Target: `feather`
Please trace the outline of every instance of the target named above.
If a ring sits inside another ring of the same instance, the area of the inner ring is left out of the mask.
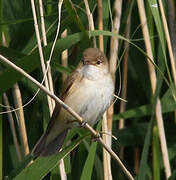
[[[51,118],[47,127],[46,131],[39,140],[32,151],[32,153],[35,157],[40,156],[46,156],[51,155],[55,153],[61,148],[68,131],[69,128],[65,126],[64,121],[64,120],[59,117],[62,108],[61,108],[60,104],[56,103],[56,105]],[[66,79],[66,81],[63,86],[60,98],[63,102],[67,96],[69,92],[74,90],[75,79],[77,80],[75,81],[80,81],[82,77],[80,71],[79,73],[79,69],[82,65],[80,64],[76,70]]]
[[[66,130],[62,131],[58,136],[51,141],[52,142],[47,143],[47,138],[46,134],[43,135],[38,142],[34,148],[32,152],[32,155],[33,153],[34,157],[41,156],[47,156],[57,153],[61,148],[64,142],[65,137],[66,137],[68,130],[67,128]]]

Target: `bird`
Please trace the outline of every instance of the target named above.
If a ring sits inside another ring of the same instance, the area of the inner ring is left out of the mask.
[[[114,95],[114,83],[110,72],[109,65],[108,61],[104,53],[97,48],[89,48],[84,50],[82,56],[82,60],[74,71],[71,73],[63,84],[63,87],[61,92],[60,99],[82,117],[84,122],[85,122],[92,126],[99,120],[110,105],[112,104]],[[78,127],[79,124],[73,116],[57,103],[56,104],[54,110],[45,132],[44,133],[34,147],[32,153],[34,157],[43,156],[43,157],[52,155],[56,153],[61,149],[69,129],[76,127]]]

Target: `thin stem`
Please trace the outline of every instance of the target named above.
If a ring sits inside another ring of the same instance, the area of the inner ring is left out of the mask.
[[[89,26],[89,30],[93,31],[94,29],[94,23],[92,13],[90,11],[89,5],[87,0],[84,0],[85,8],[86,8],[86,12],[88,19]],[[95,49],[97,47],[96,43],[96,39],[97,38],[93,37],[93,45]]]
[[[99,30],[103,30],[103,19],[102,4],[102,0],[97,0],[98,6],[98,28]],[[104,51],[104,44],[103,35],[99,35],[99,48],[103,53]]]
[[[24,71],[24,70],[17,66],[9,60],[0,54],[0,60],[7,64],[14,69],[24,76],[28,79],[30,80],[43,91],[49,96],[62,106],[65,109],[78,121],[78,123],[84,124],[84,127],[88,129],[98,140],[102,145],[111,155],[116,161],[119,165],[125,174],[130,180],[134,180],[134,179],[130,173],[123,164],[117,155],[113,152],[111,148],[110,148],[104,143],[102,139],[99,135],[88,123],[84,122],[83,123],[83,118],[80,116],[62,101],[45,87],[32,77]]]
[[[118,38],[116,37],[111,37],[110,50],[110,71],[112,75],[114,82],[115,80],[115,75],[117,64],[117,59],[118,43]],[[116,34],[118,34],[119,33],[120,25],[121,12],[122,6],[122,0],[116,0],[114,3],[114,12],[113,27],[112,32]]]
[[[41,24],[42,37],[44,46],[47,46],[47,40],[45,27],[44,16],[43,5],[42,0],[39,0],[39,5],[40,9],[39,7],[40,12]],[[50,91],[54,92],[53,83],[52,77],[51,75],[51,71],[50,64],[47,60],[46,64],[47,62],[48,72],[47,70],[48,82]],[[55,105],[55,103],[51,98],[52,110],[53,112]]]
[[[68,67],[68,50],[66,49],[62,52],[61,56],[62,66],[64,67]],[[67,77],[67,74],[66,73],[62,73],[62,80],[63,84],[66,79]],[[63,38],[67,36],[67,29],[65,29],[63,33],[61,35],[62,39]]]
[[[103,161],[104,175],[104,179],[107,180],[112,180],[111,163],[111,158],[105,149],[104,147],[103,149]],[[102,7],[102,0],[97,0],[98,6],[98,28],[99,30],[103,30],[103,17],[102,10],[103,12]],[[103,116],[102,125],[102,131],[105,132],[110,133],[111,133],[111,131],[109,132],[108,129],[107,112],[108,111],[106,111]],[[111,137],[110,137],[105,134],[103,134],[103,140],[105,144],[107,144],[108,147],[111,148]],[[104,42],[103,35],[99,35],[99,48],[103,53],[104,51]]]
[[[122,86],[121,97],[122,99],[126,99],[127,97],[127,81],[128,73],[127,75],[128,69],[128,64],[129,48],[129,44],[126,40],[124,43],[124,48],[125,52],[123,62],[123,67],[122,82]],[[129,39],[130,35],[131,19],[131,15],[128,16],[128,17],[126,29],[125,35],[126,39]],[[124,112],[126,107],[126,102],[122,101],[120,103],[120,113]],[[119,129],[125,128],[124,127],[124,119],[120,119],[119,124]]]
[[[61,176],[61,180],[66,180],[67,178],[65,170],[64,160],[62,158],[59,163],[60,174]],[[62,66],[64,67],[68,67],[68,50],[66,49],[62,52],[61,57]],[[66,73],[62,73],[62,83],[63,85],[67,77],[67,74]],[[65,29],[63,33],[61,35],[62,39],[63,38],[67,36],[67,29]]]
[[[25,155],[29,154],[29,148],[27,135],[25,122],[24,118],[24,114],[22,100],[21,94],[18,84],[16,83],[13,87],[13,96],[15,107],[16,108],[22,107],[18,110],[17,111],[18,119],[19,119],[18,123],[19,127],[19,131],[22,147],[24,156],[27,156]]]
[[[49,89],[49,85],[47,76],[45,76],[46,70],[45,64],[44,61],[44,57],[42,48],[40,39],[40,35],[38,25],[36,13],[34,0],[31,0],[32,13],[33,13],[34,24],[36,35],[37,41],[39,52],[41,64],[42,70],[44,77],[45,87],[46,85],[47,89]],[[48,104],[49,108],[50,115],[51,117],[53,109],[52,105],[51,98],[50,99],[47,95]]]
[[[112,76],[114,82],[115,84],[115,76],[117,64],[117,60],[118,46],[118,38],[116,37],[111,37],[110,48],[110,60],[109,62],[110,72]],[[113,19],[112,32],[116,33],[118,34],[120,26],[121,12],[122,4],[122,0],[116,0],[114,3],[114,15]],[[112,134],[112,126],[114,111],[114,105],[111,105],[107,111],[107,129],[105,129],[105,132]],[[111,174],[111,160],[110,156],[106,153],[105,157],[107,162],[107,165],[108,175]],[[112,143],[112,139],[110,136],[106,136],[106,141],[109,146],[110,148]],[[107,175],[104,177],[108,180]],[[112,180],[112,177],[111,178]]]
[[[173,78],[175,86],[176,89],[176,63],[174,57],[174,55],[172,49],[171,41],[168,28],[166,19],[164,11],[163,4],[161,0],[159,0],[159,5],[161,13],[163,23],[164,29],[165,34],[168,47],[169,54],[170,58],[172,73]]]
[[[170,177],[171,173],[170,165],[169,161],[167,145],[166,140],[164,127],[163,122],[162,111],[161,104],[159,98],[157,98],[156,107],[155,111],[157,124],[159,132],[160,141],[161,145],[161,148],[164,165],[166,176],[167,180]],[[148,29],[146,16],[145,11],[144,4],[143,0],[137,0],[141,23],[142,25],[142,30],[144,38],[147,54],[149,58],[153,61],[153,57],[152,50],[151,46],[149,33]],[[147,61],[148,65],[150,80],[151,81],[152,93],[155,94],[156,86],[157,81],[156,76],[155,70],[153,64],[149,61]]]
[[[13,140],[17,154],[18,160],[21,161],[22,159],[22,157],[19,144],[18,141],[16,132],[15,127],[14,120],[11,112],[8,113],[8,118],[12,134]],[[7,95],[6,94],[5,92],[3,95],[4,103],[6,107],[7,111],[10,111],[10,106]]]
[[[121,97],[122,99],[126,99],[127,97],[127,82],[128,78],[127,80],[128,74],[128,64],[129,48],[129,44],[126,40],[124,43],[124,48],[125,54],[124,52],[123,66],[122,83]],[[131,21],[131,13],[130,13],[127,20],[127,23],[125,35],[126,39],[129,39],[130,37]],[[120,113],[123,113],[125,111],[126,107],[126,102],[122,101],[120,101]],[[119,121],[119,129],[120,129],[124,128],[125,124],[125,119],[123,118],[122,117]],[[120,158],[123,159],[124,149],[123,145],[121,148],[120,146]],[[129,0],[128,0],[128,4],[129,2]]]
[[[111,157],[109,153],[104,149],[103,150],[103,158],[104,174],[104,179],[107,180],[112,180],[111,164]],[[105,132],[102,136],[104,142],[110,149],[111,147],[112,140],[111,136],[110,136],[105,133],[112,134],[112,132],[108,130],[108,126],[107,111],[106,111],[103,116],[102,129],[103,132]]]
[[[47,42],[46,35],[44,22],[43,9],[42,0],[39,0],[40,8],[41,24],[42,33],[44,45],[45,47],[47,44]],[[50,61],[47,61],[47,71],[48,69],[47,73],[49,86],[49,90],[53,93],[54,93],[53,82],[52,78],[50,65]],[[59,165],[61,180],[66,180],[67,178],[65,170],[64,163],[63,159],[61,159]],[[55,102],[52,98],[51,100],[52,106],[52,112],[55,106]]]
[[[41,24],[42,35],[43,41],[44,46],[48,45],[47,44],[46,32],[45,27],[44,16],[43,5],[42,0],[39,0],[39,8],[40,12]]]
[[[64,160],[62,158],[59,162],[59,166],[60,172],[61,180],[67,180],[67,177],[64,164]]]
[[[134,152],[134,170],[137,175],[139,172],[139,167],[140,155],[139,157],[140,154],[139,147],[135,147]]]

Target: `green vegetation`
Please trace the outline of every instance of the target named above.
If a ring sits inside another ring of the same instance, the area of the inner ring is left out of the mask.
[[[176,162],[176,85],[174,81],[173,65],[171,59],[168,42],[159,4],[159,1],[153,0],[144,1],[145,10],[153,58],[147,53],[145,41],[146,37],[142,30],[141,20],[139,13],[139,5],[137,1],[133,0],[123,1],[122,5],[119,34],[112,32],[112,26],[114,18],[114,1],[108,0],[102,0],[103,14],[103,30],[99,30],[98,25],[98,15],[97,0],[88,0],[90,11],[92,11],[95,30],[89,31],[89,25],[84,2],[80,0],[65,0],[62,5],[59,34],[50,63],[54,87],[54,92],[58,97],[62,86],[62,74],[69,74],[76,66],[79,63],[83,50],[89,47],[93,47],[93,38],[96,38],[97,45],[99,48],[99,36],[103,34],[104,40],[104,50],[109,60],[111,53],[110,41],[112,37],[118,38],[117,65],[117,69],[115,73],[116,79],[116,87],[115,94],[123,98],[122,94],[125,87],[127,92],[125,107],[124,111],[120,111],[120,106],[123,101],[117,99],[114,106],[112,134],[118,139],[116,140],[112,138],[112,148],[115,153],[121,157],[122,161],[135,179],[142,180],[161,180],[166,179],[165,168],[161,145],[164,140],[161,136],[156,118],[158,113],[162,116],[166,139],[171,173],[169,180],[176,180],[175,160]],[[40,157],[35,159],[30,155],[24,156],[25,152],[22,142],[23,136],[20,128],[18,114],[13,112],[14,126],[11,124],[7,113],[1,113],[8,110],[3,97],[4,93],[7,95],[11,111],[15,107],[14,88],[14,84],[18,83],[21,92],[23,105],[29,102],[38,89],[33,83],[0,60],[0,173],[0,179],[31,180],[29,179],[37,180],[42,178],[48,180],[56,180],[61,179],[58,163],[64,156],[65,169],[68,180],[103,180],[104,178],[102,145],[97,142],[92,141],[90,132],[82,128],[72,129],[66,139],[64,145],[62,152],[46,158]],[[43,76],[40,60],[40,55],[38,49],[30,0],[0,0],[0,54],[7,58],[23,69],[41,83]],[[28,143],[30,152],[42,134],[46,127],[50,116],[46,94],[40,91],[34,99],[23,109]],[[51,50],[56,34],[58,19],[58,0],[43,0],[44,17],[46,30],[47,44],[44,48],[42,41],[44,57],[46,62],[49,58]],[[162,0],[170,35],[172,49],[171,49],[176,65],[176,38],[174,32],[176,32],[176,3],[172,0]],[[112,159],[111,164],[112,178],[122,180],[127,179],[123,172],[115,160]],[[154,67],[156,78],[156,89],[153,93],[151,82],[153,78],[148,67],[148,62]],[[62,66],[61,53],[67,49],[68,51],[68,67]],[[42,34],[39,6],[38,1],[35,1],[40,34]],[[127,85],[122,85],[124,81],[125,57],[128,56],[127,73]],[[119,122],[123,119],[125,123],[125,127],[119,130]],[[13,132],[15,129],[18,142],[15,146]],[[156,109],[158,99],[160,99],[162,110]],[[66,28],[67,30],[67,36],[61,39],[61,35]],[[101,121],[94,128],[101,132]],[[20,150],[19,156],[17,152],[17,146]]]

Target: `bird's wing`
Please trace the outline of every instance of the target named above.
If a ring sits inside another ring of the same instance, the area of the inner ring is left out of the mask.
[[[72,91],[74,89],[76,83],[82,81],[80,80],[84,77],[83,76],[80,72],[80,64],[77,69],[70,74],[64,83],[62,89],[60,97],[61,100],[64,101],[66,97],[67,97],[71,90]],[[59,114],[61,109],[61,105],[60,104],[56,102],[56,105],[51,118],[47,128],[46,133],[49,133],[52,128],[53,125]]]
[[[33,150],[33,155],[36,156],[42,155],[43,156],[47,156],[53,154],[58,151],[61,147],[63,143],[67,133],[68,129],[62,120],[63,119],[58,120],[58,118],[61,108],[60,104],[56,102],[56,105],[51,118],[49,122],[48,126],[45,132],[37,143]],[[71,90],[74,90],[75,84],[80,81],[81,81],[82,77],[82,75],[79,70],[79,65],[78,68],[69,76],[64,84],[60,98],[63,102]]]

